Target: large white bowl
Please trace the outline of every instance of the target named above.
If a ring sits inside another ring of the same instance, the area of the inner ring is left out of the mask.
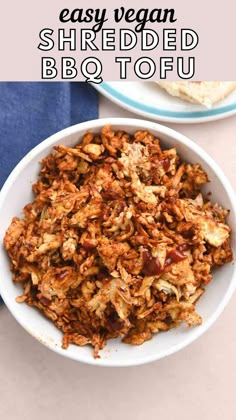
[[[25,204],[32,200],[31,184],[36,181],[40,167],[39,160],[50,153],[54,145],[63,144],[71,146],[78,142],[87,131],[98,132],[105,124],[111,124],[114,129],[122,129],[132,133],[138,129],[147,129],[160,138],[162,144],[165,148],[176,146],[179,154],[186,161],[200,163],[207,172],[211,181],[204,192],[212,192],[211,199],[230,209],[229,223],[232,227],[236,226],[236,203],[233,190],[222,171],[206,152],[187,138],[175,131],[155,123],[136,119],[112,118],[91,121],[73,126],[57,133],[44,141],[27,154],[16,167],[7,180],[0,194],[0,265],[1,269],[0,292],[8,308],[19,323],[33,336],[43,344],[60,354],[75,360],[95,365],[112,366],[126,366],[137,365],[153,361],[174,353],[194,341],[208,329],[218,317],[225,307],[233,293],[236,285],[235,267],[233,263],[227,264],[214,272],[213,280],[207,287],[206,293],[202,296],[197,305],[198,312],[202,315],[204,321],[201,326],[190,328],[183,326],[164,333],[157,334],[149,341],[140,346],[125,345],[118,340],[110,340],[105,348],[101,353],[101,359],[93,359],[92,350],[90,346],[80,347],[71,344],[66,351],[61,348],[62,333],[48,320],[35,309],[23,304],[16,303],[15,299],[21,292],[21,287],[13,284],[7,256],[2,244],[5,232],[10,223],[13,216],[21,216],[21,211]],[[235,236],[233,232],[232,243],[234,254],[236,247]]]

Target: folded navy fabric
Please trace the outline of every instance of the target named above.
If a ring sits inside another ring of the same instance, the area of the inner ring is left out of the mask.
[[[52,82],[48,83],[44,82],[16,82],[2,83],[0,85],[0,189],[13,168],[27,152],[43,140],[54,133],[73,124],[97,118],[98,114],[98,98],[96,90],[86,83]]]
[[[56,132],[71,125],[81,122],[98,118],[98,95],[94,88],[86,83],[52,82],[48,83],[42,82],[11,82],[7,83],[1,82],[0,85],[0,189],[14,167],[25,154],[44,139]]]

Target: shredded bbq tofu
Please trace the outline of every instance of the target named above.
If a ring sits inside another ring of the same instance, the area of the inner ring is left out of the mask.
[[[231,261],[230,230],[225,221],[228,211],[204,198],[200,191],[202,185],[208,182],[208,176],[198,163],[192,164],[181,161],[176,149],[162,150],[159,140],[147,131],[139,131],[132,135],[122,131],[114,132],[111,127],[105,125],[100,134],[87,133],[79,144],[72,147],[56,146],[54,152],[42,160],[42,166],[37,182],[33,187],[35,197],[33,202],[24,206],[24,219],[14,218],[5,235],[4,244],[10,258],[14,282],[22,282],[24,292],[17,300],[37,308],[63,332],[63,348],[67,348],[71,342],[79,346],[93,345],[95,358],[109,339],[119,337],[126,343],[138,345],[152,338],[153,334],[176,327],[184,320],[188,326],[201,324],[202,320],[195,310],[195,303],[204,292],[204,288],[212,279],[211,268]]]

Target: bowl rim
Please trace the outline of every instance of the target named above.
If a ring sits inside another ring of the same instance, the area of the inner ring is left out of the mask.
[[[131,129],[141,127],[150,131],[157,131],[160,136],[165,135],[170,137],[186,147],[201,157],[217,176],[220,180],[228,196],[231,206],[230,211],[236,219],[236,196],[233,188],[222,170],[218,165],[204,149],[184,135],[175,130],[158,123],[136,118],[122,118],[105,118],[92,120],[76,124],[59,131],[45,139],[27,153],[14,168],[5,182],[0,192],[0,211],[1,213],[5,198],[15,180],[28,163],[47,147],[52,147],[59,140],[70,135],[86,131],[99,129],[105,125],[110,125],[115,128],[118,126],[126,126]],[[13,316],[17,321],[26,331],[40,342],[53,351],[70,359],[84,363],[97,366],[116,367],[136,366],[159,360],[177,352],[189,345],[201,336],[213,325],[225,308],[232,296],[236,288],[236,268],[234,264],[232,277],[224,296],[210,317],[199,328],[195,329],[195,334],[189,335],[178,344],[172,346],[167,350],[161,352],[157,355],[145,355],[136,360],[123,359],[119,360],[110,360],[106,358],[95,359],[91,356],[91,360],[86,359],[78,353],[78,355],[70,354],[61,348],[50,342],[45,342],[33,331],[22,320],[15,309],[15,301],[9,300],[2,283],[0,281],[0,293],[7,307]]]

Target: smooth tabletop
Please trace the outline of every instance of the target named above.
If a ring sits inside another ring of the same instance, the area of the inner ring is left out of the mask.
[[[221,316],[207,333],[188,347],[176,354],[156,362],[143,366],[127,368],[108,368],[94,367],[74,362],[53,353],[34,339],[18,325],[4,305],[0,306],[0,418],[4,420],[49,420],[53,419],[62,420],[72,419],[89,420],[155,420],[159,419],[190,420],[235,420],[236,414],[235,379],[236,373],[236,294]],[[205,149],[222,168],[236,191],[236,116],[210,123],[186,125],[167,124],[189,137]],[[140,117],[123,110],[104,98],[100,98],[100,117]]]

